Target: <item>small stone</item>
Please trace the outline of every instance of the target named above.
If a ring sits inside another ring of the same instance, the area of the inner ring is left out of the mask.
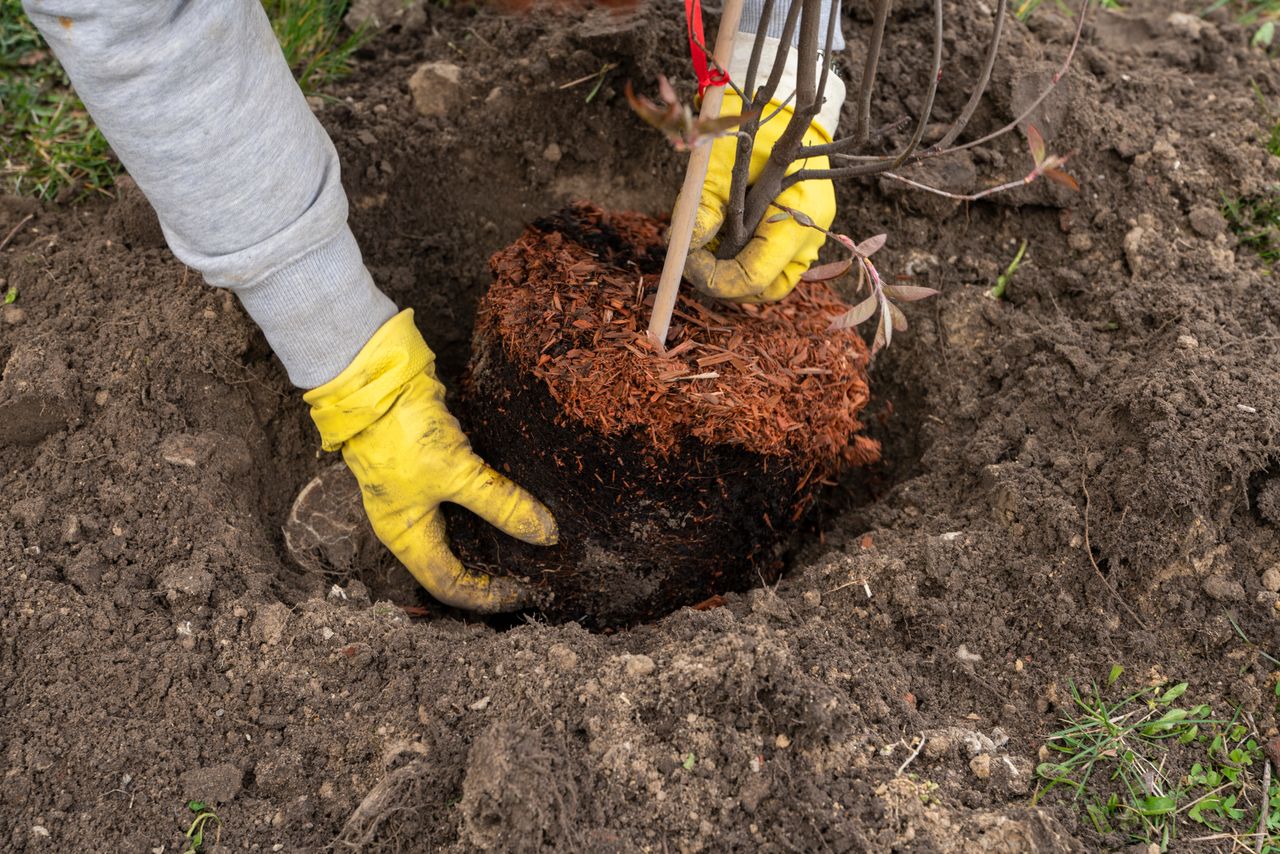
[[[982,661],[982,656],[967,649],[966,645],[961,643],[956,651],[956,658],[961,661],[967,663],[976,663]]]
[[[62,536],[62,542],[65,544],[72,544],[80,542],[83,534],[82,527],[79,517],[75,514],[69,514],[64,521]]]
[[[1192,229],[1200,236],[1208,239],[1212,239],[1225,231],[1227,227],[1227,221],[1216,207],[1209,205],[1200,205],[1190,210],[1189,221]]]
[[[491,701],[491,696],[487,695],[470,704],[467,708],[473,711],[482,711],[487,708]]]
[[[656,666],[653,660],[647,655],[640,654],[626,656],[624,666],[627,677],[632,678],[642,678],[650,675],[655,671]]]
[[[1068,237],[1068,245],[1074,250],[1078,252],[1087,252],[1093,248],[1093,239],[1086,233],[1077,231],[1071,233]]]
[[[176,434],[165,437],[160,444],[160,456],[164,461],[174,465],[193,468],[208,459],[213,449],[211,444],[198,436],[190,434]]]
[[[5,305],[0,311],[0,316],[5,324],[11,326],[17,326],[26,321],[26,313],[24,309],[16,305]]]
[[[807,590],[802,595],[802,600],[805,606],[809,608],[816,608],[820,606],[822,602],[822,598],[821,593],[815,590]]]
[[[1197,349],[1199,345],[1198,339],[1191,335],[1187,334],[1177,336],[1176,342],[1178,347],[1185,350],[1190,350]]]
[[[775,740],[775,746],[779,749],[786,749],[792,744],[791,740],[786,734],[778,734]]]
[[[971,759],[969,765],[971,772],[977,777],[984,780],[989,779],[991,775],[991,755],[983,753],[976,756]]]
[[[1271,592],[1280,592],[1280,566],[1273,566],[1262,573],[1261,582],[1264,589]]]
[[[546,146],[543,152],[543,156],[548,162],[557,163],[562,159],[562,151],[560,147],[557,143],[552,142]]]
[[[924,752],[927,758],[936,760],[950,753],[954,746],[954,742],[947,736],[942,734],[938,734],[929,737],[924,748]]]
[[[417,68],[408,82],[408,86],[416,109],[421,115],[429,117],[446,117],[452,109],[462,102],[465,94],[461,82],[461,69],[457,64],[441,61],[424,63]]]
[[[31,831],[32,835],[41,838],[48,838],[50,835],[50,831],[42,825],[37,824],[31,827]]]
[[[251,637],[258,641],[267,645],[274,645],[281,640],[290,616],[290,608],[281,602],[274,602],[259,608],[251,632]]]
[[[1167,17],[1166,21],[1172,30],[1178,35],[1193,41],[1199,40],[1205,28],[1211,26],[1208,22],[1195,15],[1182,12],[1174,12]]]
[[[1214,574],[1204,580],[1202,588],[1206,595],[1218,601],[1242,601],[1246,595],[1243,586],[1238,582],[1223,575]]]
[[[235,798],[240,792],[244,775],[236,765],[226,763],[208,767],[194,769],[183,774],[180,778],[181,795],[185,799],[199,800],[225,804]]]
[[[94,403],[98,406],[104,406],[109,400],[111,395],[108,390],[103,389],[95,392],[94,399]]]
[[[167,600],[172,604],[182,601],[190,605],[200,605],[206,603],[211,595],[215,580],[213,574],[203,568],[202,564],[185,563],[168,567],[162,572],[158,580],[158,587],[164,591]]]
[[[578,666],[578,655],[565,643],[555,643],[548,650],[548,660],[556,668],[563,671],[572,671]]]

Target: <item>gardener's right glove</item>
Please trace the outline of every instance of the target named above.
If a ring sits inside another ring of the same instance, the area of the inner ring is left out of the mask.
[[[770,208],[745,248],[732,259],[716,259],[717,234],[723,222],[730,191],[737,141],[733,134],[713,141],[709,168],[696,217],[691,247],[684,276],[700,291],[712,297],[737,302],[768,302],[780,300],[793,290],[802,275],[817,258],[826,235],[789,217],[772,223],[767,220],[779,210]],[[807,214],[818,225],[828,229],[836,212],[834,189],[831,180],[813,180],[795,184],[778,196],[777,203]],[[803,146],[832,142],[846,88],[833,71],[828,78],[823,106],[803,138]],[[754,183],[791,118],[791,109],[783,109],[760,126],[754,141],[748,179]],[[729,75],[736,81],[743,82],[755,35],[739,32]],[[786,70],[774,94],[778,100],[765,107],[762,116],[770,116],[795,89],[796,50],[791,49]],[[767,38],[756,81],[762,86],[773,63],[779,41]],[[726,90],[721,115],[736,115],[742,112],[741,98]],[[827,156],[821,156],[794,163],[789,170],[830,168]]]
[[[458,423],[445,409],[445,390],[435,377],[432,354],[413,323],[413,310],[405,310],[385,323],[338,377],[304,395],[326,451],[341,448],[344,459],[360,484],[364,506],[375,533],[432,596],[449,605],[481,612],[510,611],[527,603],[525,590],[513,580],[468,572],[450,550],[439,505],[447,500],[461,505],[515,538],[537,545],[554,545],[558,537],[556,524],[547,508],[524,490],[485,464],[472,450]]]

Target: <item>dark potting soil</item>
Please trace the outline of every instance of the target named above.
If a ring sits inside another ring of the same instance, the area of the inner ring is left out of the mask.
[[[553,548],[524,545],[459,509],[448,517],[459,555],[468,566],[498,574],[528,577],[539,594],[539,614],[592,627],[623,625],[657,617],[724,593],[775,582],[823,483],[878,457],[879,446],[860,435],[859,413],[867,402],[867,348],[857,333],[828,328],[847,307],[823,284],[808,285],[781,305],[742,308],[708,305],[694,294],[681,295],[664,355],[659,356],[645,334],[664,251],[661,223],[642,214],[610,213],[580,203],[536,222],[511,246],[493,256],[494,283],[481,301],[468,369],[456,411],[477,452],[542,499],[557,517],[561,540]]]
[[[66,208],[0,201],[0,234],[34,213],[0,255],[0,276],[20,292],[0,324],[0,754],[0,846],[10,850],[180,850],[194,797],[217,805],[223,850],[318,850],[340,835],[378,849],[1085,851],[1124,843],[1097,835],[1066,798],[1029,806],[1038,749],[1070,703],[1069,684],[1101,680],[1119,662],[1125,685],[1186,679],[1189,698],[1227,716],[1241,706],[1265,738],[1276,734],[1274,695],[1280,539],[1271,498],[1280,454],[1280,301],[1272,278],[1220,219],[1219,199],[1262,194],[1278,175],[1257,96],[1280,98],[1277,71],[1222,11],[1188,19],[1203,4],[1145,2],[1094,19],[1070,77],[1035,119],[1083,187],[1077,195],[1039,184],[964,207],[879,181],[842,184],[837,228],[856,237],[889,232],[880,267],[942,290],[872,367],[872,430],[885,447],[874,500],[831,521],[778,584],[612,635],[532,622],[501,632],[451,613],[413,620],[393,604],[370,602],[367,579],[300,572],[286,559],[280,530],[295,492],[323,466],[303,405],[232,298],[199,286],[122,200]],[[359,58],[355,75],[319,113],[341,150],[355,228],[377,281],[416,313],[455,387],[468,354],[472,310],[490,279],[484,259],[573,197],[659,213],[670,207],[682,163],[628,113],[620,88],[686,67],[678,14],[652,7],[637,22],[590,16],[508,20],[470,9],[395,3],[397,17]],[[1054,73],[1071,25],[1045,3],[1026,25],[1008,22],[1006,53],[971,132],[998,128]],[[918,108],[932,7],[913,0],[895,5],[873,121],[885,125]],[[964,107],[990,22],[969,5],[951,3],[938,111],[946,119]],[[966,189],[1015,178],[1029,167],[1023,142],[1014,137],[912,176]],[[418,116],[407,81],[424,60],[457,63],[462,84],[445,118]],[[1002,303],[982,296],[1025,238],[1030,248]],[[416,602],[402,572],[380,564],[379,597]],[[53,432],[16,441],[5,426],[54,411]],[[974,774],[968,750],[988,738],[991,775]],[[899,776],[912,737],[924,733],[931,745]],[[867,27],[859,6],[846,27],[856,53]]]

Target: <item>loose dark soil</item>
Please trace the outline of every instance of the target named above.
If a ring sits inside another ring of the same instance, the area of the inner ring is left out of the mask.
[[[1067,805],[1029,807],[1035,753],[1069,699],[1068,682],[1101,679],[1118,662],[1134,682],[1174,677],[1222,714],[1241,704],[1265,735],[1276,733],[1272,666],[1230,624],[1277,656],[1277,595],[1261,579],[1280,562],[1275,494],[1280,452],[1280,300],[1272,278],[1216,216],[1221,197],[1255,194],[1277,178],[1256,93],[1276,103],[1278,74],[1221,12],[1191,23],[1152,1],[1089,26],[1075,72],[1036,118],[1055,150],[1071,150],[1081,194],[1040,185],[964,207],[879,182],[844,185],[838,227],[851,235],[891,234],[881,267],[943,291],[910,311],[912,328],[873,365],[869,422],[885,456],[777,584],[612,635],[534,621],[502,629],[436,610],[412,619],[395,604],[421,604],[394,566],[360,567],[351,578],[300,570],[287,558],[281,529],[296,491],[326,465],[299,397],[231,297],[205,288],[164,250],[134,197],[75,209],[0,202],[0,234],[35,213],[0,256],[0,274],[21,293],[0,324],[0,556],[0,847],[17,851],[180,849],[189,797],[217,803],[223,850],[317,850],[340,837],[376,849],[1083,851],[1109,846]],[[638,22],[590,16],[509,20],[463,8],[414,7],[378,36],[336,101],[318,109],[342,151],[354,225],[377,281],[416,313],[456,387],[489,255],[574,197],[658,214],[670,206],[682,164],[627,113],[620,87],[685,68],[676,10],[652,8]],[[1055,69],[1071,27],[1045,3],[1027,26],[1009,24],[1007,53],[974,132],[1006,122]],[[930,4],[907,0],[896,7],[874,120],[888,123],[918,107]],[[967,4],[951,4],[939,116],[963,107],[989,24]],[[1009,180],[1027,169],[1022,143],[1009,137],[988,151],[919,172],[948,187]],[[444,118],[419,117],[407,82],[422,61],[456,62],[463,81]],[[1003,303],[982,296],[1025,237],[1031,245]],[[966,742],[997,752],[989,778],[971,773]],[[901,777],[907,741],[924,732],[935,738]],[[614,63],[603,81],[561,87]]]

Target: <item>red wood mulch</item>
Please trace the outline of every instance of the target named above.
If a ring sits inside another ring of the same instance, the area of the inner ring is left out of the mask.
[[[738,306],[704,301],[686,286],[679,298],[665,356],[658,356],[645,335],[658,276],[641,274],[634,264],[609,263],[559,232],[543,233],[533,228],[490,260],[497,280],[479,306],[478,329],[498,333],[509,357],[541,378],[569,416],[610,436],[635,429],[646,432],[656,452],[668,452],[689,435],[708,443],[736,443],[756,453],[809,460],[821,474],[878,459],[879,444],[858,434],[858,415],[868,402],[866,345],[855,331],[830,331],[829,322],[848,308],[825,283],[803,283],[782,303],[764,306]],[[574,211],[577,221],[610,229],[642,254],[662,245],[662,225],[649,217],[630,213],[609,214],[582,206]]]

